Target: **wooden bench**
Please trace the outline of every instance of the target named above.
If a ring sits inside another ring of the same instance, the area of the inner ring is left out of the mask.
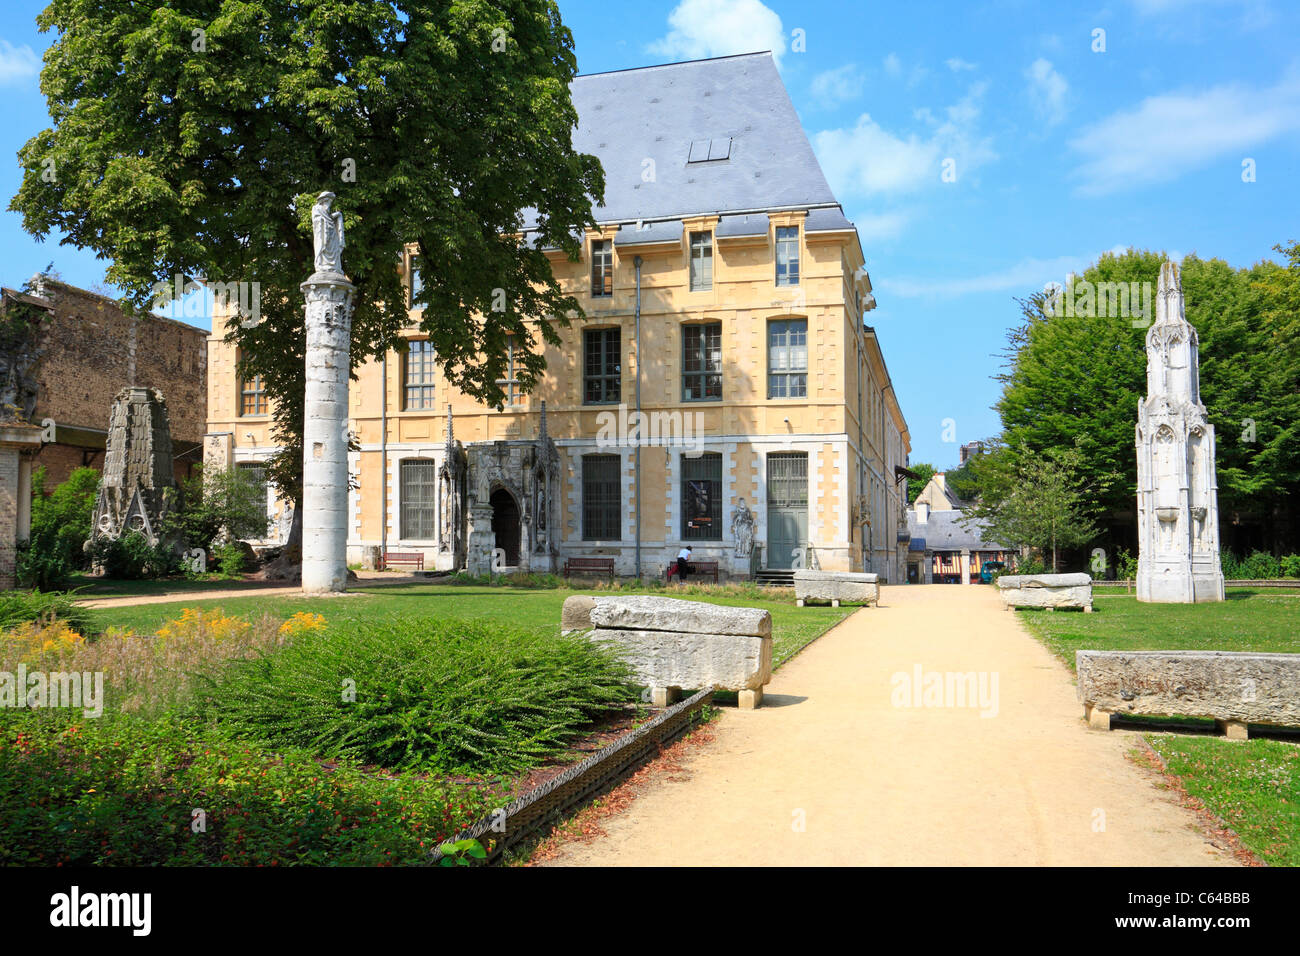
[[[424,556],[422,552],[389,552],[382,553],[379,570],[387,570],[394,565],[410,566],[414,571],[424,571]]]
[[[719,561],[688,561],[688,577],[695,576],[706,577],[711,576],[714,584],[719,582]],[[669,566],[666,572],[667,580],[671,580],[671,576],[674,572],[676,567],[676,559]]]
[[[571,573],[592,573],[606,575],[612,580],[615,575],[615,562],[613,558],[567,558],[563,568],[563,575],[566,579],[570,577]]]

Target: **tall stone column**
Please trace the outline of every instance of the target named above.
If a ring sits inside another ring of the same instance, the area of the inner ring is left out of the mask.
[[[348,471],[347,425],[350,360],[350,331],[354,287],[344,276],[317,273],[301,285],[306,301],[306,376],[303,477],[302,590],[307,593],[339,592],[345,589],[347,574],[346,557],[347,531]]]
[[[334,193],[322,192],[312,211],[315,273],[300,286],[306,300],[306,368],[303,487],[302,588],[305,593],[343,592],[347,577],[346,555],[347,533],[348,469],[347,427],[350,362],[350,334],[354,287],[344,275],[341,259],[344,242],[342,214],[331,209]]]

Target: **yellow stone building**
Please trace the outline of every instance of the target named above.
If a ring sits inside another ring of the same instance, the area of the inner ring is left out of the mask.
[[[548,253],[558,282],[580,300],[587,317],[560,331],[561,345],[546,347],[547,375],[527,396],[505,381],[509,403],[498,412],[449,387],[411,312],[408,347],[364,364],[350,390],[351,426],[361,449],[353,454],[348,561],[369,561],[378,550],[422,553],[426,568],[483,570],[489,554],[505,569],[558,570],[569,557],[611,557],[622,574],[661,574],[685,543],[698,561],[718,560],[723,576],[746,576],[757,567],[876,571],[894,583],[906,579],[906,468],[910,439],[875,332],[863,319],[875,304],[859,238],[828,187],[769,54],[755,54],[577,77],[571,90],[580,118],[574,147],[600,157],[608,189],[577,263],[557,250]],[[236,381],[234,349],[215,334],[210,341],[207,462],[256,469],[271,452],[268,407],[258,383]],[[270,543],[288,533],[288,515],[269,489],[269,508],[278,519]],[[408,281],[420,281],[409,253],[404,268]]]

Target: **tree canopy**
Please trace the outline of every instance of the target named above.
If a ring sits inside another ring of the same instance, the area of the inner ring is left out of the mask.
[[[300,486],[305,334],[301,283],[313,271],[309,213],[317,192],[329,189],[346,221],[345,269],[356,287],[352,366],[384,350],[407,323],[407,293],[399,267],[406,244],[415,243],[422,265],[421,325],[451,383],[490,404],[500,403],[509,335],[515,337],[517,377],[526,389],[542,373],[541,341],[559,341],[552,324],[582,313],[575,299],[562,293],[541,248],[556,246],[576,258],[580,233],[605,188],[599,161],[571,147],[577,117],[568,90],[576,69],[572,38],[552,0],[197,0],[164,6],[95,0],[53,0],[37,19],[42,31],[56,30],[40,79],[53,124],[22,147],[23,182],[10,206],[37,238],[61,230],[65,243],[94,250],[110,262],[106,275],[141,309],[177,277],[258,284],[260,319],[229,326],[244,378],[260,375],[274,405],[274,433],[283,450],[271,463],[271,480],[295,499]],[[537,220],[536,242],[519,239],[525,213]]]
[[[1199,332],[1202,400],[1216,432],[1220,511],[1225,523],[1248,518],[1280,535],[1279,517],[1288,512],[1300,488],[1300,285],[1300,243],[1278,248],[1290,262],[1288,268],[1266,260],[1248,269],[1235,269],[1223,261],[1189,256],[1181,264],[1187,319]],[[996,407],[1004,423],[999,454],[1017,462],[1057,449],[1078,448],[1080,481],[1115,524],[1135,524],[1136,468],[1134,432],[1138,402],[1145,396],[1145,322],[1131,315],[1085,314],[1115,310],[1092,308],[1061,314],[1041,291],[1022,301],[1022,321],[1009,333],[1002,395]],[[1149,282],[1153,298],[1164,253],[1130,250],[1122,255],[1106,254],[1076,279],[1094,284]]]

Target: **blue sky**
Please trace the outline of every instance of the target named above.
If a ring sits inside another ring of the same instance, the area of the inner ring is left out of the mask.
[[[1272,256],[1272,245],[1300,237],[1300,6],[1286,0],[1113,0],[1104,4],[993,0],[967,3],[698,0],[660,3],[561,2],[562,15],[574,34],[582,73],[771,48],[829,182],[859,231],[880,306],[872,314],[912,436],[912,460],[955,465],[958,444],[997,433],[998,354],[1018,313],[1015,299],[1080,270],[1105,250],[1132,246],[1223,258],[1238,268]],[[12,197],[19,181],[16,150],[49,122],[37,83],[40,55],[51,40],[33,27],[40,2],[9,2],[0,15],[0,88],[7,114],[0,136],[0,193]],[[50,262],[73,284],[102,288],[105,264],[89,253],[30,239],[13,213],[3,212],[0,227],[4,285],[15,286]]]

